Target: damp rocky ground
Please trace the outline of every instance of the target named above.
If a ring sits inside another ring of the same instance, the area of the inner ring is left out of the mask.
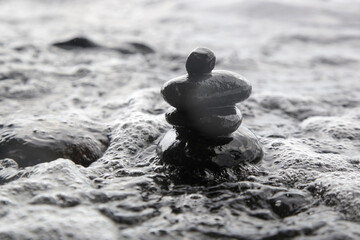
[[[123,1],[57,0],[11,1],[1,0],[0,8],[0,239],[276,239],[360,239],[360,83],[360,2],[347,0],[309,1],[205,1],[161,1],[147,0]],[[184,65],[188,52],[199,46],[206,46],[214,51],[218,58],[217,68],[241,73],[253,84],[253,93],[248,100],[237,105],[244,115],[243,125],[248,127],[258,136],[264,147],[265,157],[259,164],[219,170],[191,169],[162,165],[155,153],[156,144],[171,126],[165,122],[164,113],[169,107],[160,96],[160,88],[165,81],[185,73]]]

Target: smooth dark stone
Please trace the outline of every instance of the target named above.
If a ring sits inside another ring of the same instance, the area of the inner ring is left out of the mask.
[[[161,93],[164,99],[172,106],[180,110],[196,111],[200,110],[205,106],[211,107],[218,106],[231,106],[246,99],[250,96],[252,88],[250,83],[242,76],[236,73],[220,70],[218,71],[212,71],[212,73],[195,77],[195,76],[186,75],[175,78],[165,83],[161,89]]]
[[[242,121],[242,115],[240,111],[237,107],[233,106],[232,107],[212,108],[206,108],[201,111],[193,112],[188,112],[180,111],[174,108],[170,108],[168,112],[165,115],[167,122],[173,125],[178,126],[186,127],[191,129],[197,132],[201,135],[206,136],[217,136],[226,135],[231,133],[235,131],[240,125]]]
[[[106,129],[101,125],[88,121],[84,121],[77,118],[71,118],[67,119],[63,116],[58,119],[51,116],[44,116],[40,118],[34,118],[18,119],[0,124],[0,159],[7,158],[13,159],[17,163],[19,167],[23,167],[32,166],[40,163],[47,162],[61,158],[66,158],[70,159],[76,163],[84,166],[88,166],[93,162],[101,157],[108,146],[109,142]]]
[[[231,135],[226,137],[210,138],[202,137],[190,131],[184,129],[172,130],[168,131],[157,147],[157,152],[162,162],[167,164],[190,167],[210,168],[217,169],[223,167],[234,167],[243,164],[250,163],[254,164],[259,162],[263,155],[263,151],[260,142],[251,131],[244,127],[240,126],[240,128]]]
[[[88,39],[84,37],[78,37],[62,42],[54,43],[53,46],[67,50],[80,49],[91,48],[95,48],[100,47],[99,45]]]
[[[198,48],[194,50],[193,50],[188,57],[186,63],[186,69],[189,75],[195,74],[199,74],[210,73],[214,68],[216,60],[215,54],[209,49],[205,48]]]
[[[133,42],[127,42],[129,43],[124,43],[124,44],[118,47],[112,49],[124,54],[137,54],[137,53],[145,55],[148,54],[155,53],[155,50],[149,46],[143,43]]]
[[[77,37],[66,41],[54,43],[52,45],[59,48],[66,50],[73,50],[88,49],[107,50],[111,50],[116,51],[123,54],[144,54],[142,55],[150,54],[155,52],[155,50],[149,46],[143,43],[135,42],[130,42],[122,43],[117,47],[112,48],[97,43],[87,38],[83,37]]]

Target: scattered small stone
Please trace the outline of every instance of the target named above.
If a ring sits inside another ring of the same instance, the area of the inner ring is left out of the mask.
[[[52,45],[59,48],[66,50],[71,50],[90,49],[111,50],[116,51],[122,54],[141,54],[145,55],[148,54],[155,53],[155,50],[149,46],[143,43],[135,42],[131,42],[121,43],[120,46],[112,48],[110,47],[104,46],[93,41],[85,37],[76,37],[74,38],[66,41],[53,43]]]
[[[78,37],[62,42],[58,42],[53,44],[53,46],[67,50],[82,49],[92,48],[96,48],[100,47],[99,45],[92,41],[87,38],[83,37]]]
[[[155,50],[149,46],[143,43],[133,42],[127,42],[129,43],[125,43],[121,46],[113,49],[123,54],[134,54],[139,53],[144,55],[148,54],[155,53]]]

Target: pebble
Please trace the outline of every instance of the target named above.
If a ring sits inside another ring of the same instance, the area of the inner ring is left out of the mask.
[[[209,49],[205,48],[198,48],[194,50],[193,50],[188,57],[186,63],[186,69],[189,75],[195,74],[199,74],[210,73],[214,68],[216,60],[215,54]]]
[[[174,108],[170,108],[165,115],[167,122],[175,126],[186,127],[194,130],[203,135],[220,136],[229,134],[235,131],[240,125],[242,121],[242,115],[240,111],[237,107],[233,106],[232,107],[218,108],[207,108],[197,112],[189,112],[180,111]]]
[[[96,48],[100,47],[98,44],[89,39],[85,37],[76,37],[74,38],[63,42],[59,42],[53,43],[53,46],[67,50],[80,49]]]
[[[191,132],[173,129],[166,133],[166,134],[158,146],[157,151],[163,163],[180,166],[216,169],[223,167],[234,167],[240,164],[250,163],[255,164],[261,160],[263,156],[263,150],[257,138],[251,131],[244,127],[240,126],[238,130],[228,137],[214,138],[201,137]]]
[[[196,108],[208,107],[225,106],[233,105],[246,99],[250,96],[252,89],[251,83],[242,76],[236,73],[222,70],[216,70],[218,71],[213,71],[209,74],[198,76],[192,76],[186,75],[175,78],[165,83],[161,90],[161,93],[166,102],[167,102],[172,106],[178,109],[189,110]]]
[[[47,162],[61,158],[66,158],[70,159],[76,163],[84,166],[88,166],[93,162],[102,156],[109,143],[107,132],[102,125],[75,116],[71,117],[63,116],[48,116],[44,115],[40,118],[36,117],[19,118],[11,121],[0,122],[0,159],[7,158],[14,160],[20,168],[35,165],[40,163]]]
[[[73,50],[84,50],[88,49],[107,50],[112,50],[118,52],[122,54],[141,54],[143,55],[155,53],[155,50],[147,44],[138,42],[124,42],[119,44],[119,46],[114,47],[110,47],[100,44],[102,43],[97,43],[90,39],[85,37],[76,37],[69,40],[57,42],[51,45],[60,48],[64,50],[72,51]]]

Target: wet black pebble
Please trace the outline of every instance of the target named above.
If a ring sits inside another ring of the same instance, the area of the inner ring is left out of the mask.
[[[219,70],[217,71],[213,71],[209,74],[192,76],[186,75],[175,78],[165,83],[161,91],[162,96],[169,104],[178,109],[187,110],[197,108],[207,107],[226,106],[233,105],[246,99],[250,96],[252,89],[251,85],[245,78],[238,74],[227,71]]]
[[[107,148],[109,141],[107,133],[102,126],[89,121],[82,121],[78,119],[55,119],[52,117],[46,118],[45,116],[39,119],[35,118],[20,119],[9,122],[5,122],[0,128],[0,159],[7,158],[15,160],[19,167],[23,167],[32,166],[44,162],[48,162],[60,158],[66,158],[70,159],[76,163],[84,166],[88,166],[94,161],[101,157],[103,153]]]
[[[183,129],[173,129],[167,132],[163,139],[158,146],[158,152],[160,157],[164,163],[180,166],[194,167],[214,169],[218,169],[220,167],[232,167],[247,163],[257,163],[262,159],[263,153],[262,148],[256,137],[251,131],[244,127],[241,127],[231,135],[215,138],[209,138],[197,135],[196,133]]]
[[[67,50],[79,49],[94,48],[100,47],[99,45],[92,41],[87,38],[83,37],[78,37],[62,42],[58,42],[53,44],[53,46]]]
[[[186,63],[186,69],[189,75],[195,74],[199,74],[210,73],[213,69],[215,65],[216,59],[214,53],[210,50],[206,48],[198,48],[194,50],[193,50],[188,57]]]
[[[191,112],[181,111],[171,107],[165,115],[167,122],[175,126],[184,127],[195,130],[202,135],[213,136],[226,135],[231,133],[235,131],[240,125],[242,121],[242,115],[239,109],[233,105],[229,107],[215,108],[205,108],[200,111]]]
[[[125,43],[121,46],[112,49],[124,54],[134,54],[139,53],[144,55],[149,54],[155,53],[155,50],[149,46],[145,44],[141,43],[133,42],[127,42],[129,43]]]
[[[69,40],[53,43],[52,45],[59,48],[66,50],[84,50],[88,49],[107,50],[113,50],[118,52],[122,54],[141,54],[145,55],[148,54],[155,53],[155,50],[149,46],[143,43],[135,42],[130,42],[122,43],[117,47],[112,48],[97,43],[85,37],[76,37]]]

